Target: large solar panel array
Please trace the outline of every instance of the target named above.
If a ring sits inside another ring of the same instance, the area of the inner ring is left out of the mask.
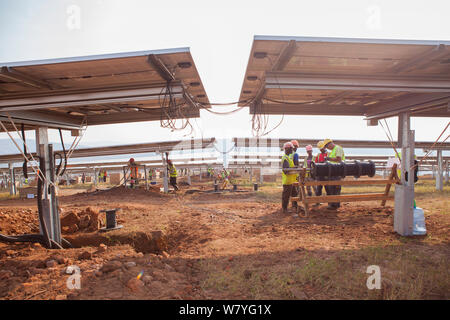
[[[8,114],[18,123],[24,123],[31,127],[37,124],[66,128],[79,126],[85,119],[89,125],[199,117],[199,102],[207,106],[209,101],[193,60],[188,48],[175,49],[135,52],[12,63],[0,63],[0,118],[7,119]]]
[[[450,101],[450,41],[421,41],[290,37],[255,36],[240,96],[241,106],[249,105],[251,114],[335,115],[346,115],[365,116],[369,118],[380,118],[394,115],[406,110],[411,111],[413,116],[450,116],[448,105]]]

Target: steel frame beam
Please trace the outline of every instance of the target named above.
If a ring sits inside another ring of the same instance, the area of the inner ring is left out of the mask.
[[[104,90],[95,92],[70,94],[71,93],[66,94],[45,96],[39,96],[23,98],[9,99],[0,99],[0,111],[8,111],[33,110],[47,108],[57,108],[79,106],[107,103],[126,102],[132,101],[153,100],[158,99],[165,86],[163,87],[153,87],[129,89],[120,89],[109,91]],[[182,94],[182,89],[180,85],[173,85],[174,94]]]
[[[174,75],[160,59],[154,54],[150,54],[148,57],[148,63],[157,71],[160,76],[168,82],[174,81],[176,79]]]
[[[52,85],[47,82],[40,79],[35,78],[18,71],[11,67],[4,66],[0,70],[0,78],[11,80],[30,86],[34,88],[43,89],[48,89],[52,90],[55,88],[59,88],[59,86]]]
[[[183,150],[190,149],[192,145],[197,149],[205,149],[215,142],[215,138],[204,139],[198,139],[182,140],[162,142],[148,143],[100,147],[90,148],[78,148],[73,151],[71,158],[78,158],[100,156],[116,155],[140,153],[163,152],[177,150]],[[0,155],[0,163],[16,162],[22,162],[24,157],[20,154],[11,154],[9,155]],[[58,150],[54,152],[60,152],[63,150]]]
[[[286,47],[282,50],[277,59],[272,67],[272,71],[281,71],[289,62],[293,55],[296,49],[296,41],[294,40],[290,40]]]
[[[0,120],[3,121],[10,122],[8,117],[9,115],[14,122],[27,124],[35,126],[45,126],[53,128],[58,128],[70,130],[79,129],[83,119],[82,117],[70,117],[63,114],[57,115],[45,112],[39,111],[18,111],[4,112],[0,111]]]
[[[408,92],[429,93],[450,92],[450,80],[447,78],[432,78],[405,76],[388,76],[390,77],[355,75],[328,75],[308,74],[285,72],[267,72],[265,79],[267,89],[271,88],[292,89],[331,90],[348,90],[371,91],[388,91],[397,92],[401,91]]]
[[[428,49],[424,52],[402,63],[395,65],[390,71],[394,73],[399,73],[408,71],[412,68],[416,68],[415,69],[423,67],[431,61],[438,59],[448,54],[445,44],[439,44],[432,48]]]
[[[260,104],[257,109],[253,106],[250,107],[250,114],[260,113],[263,114],[274,114],[297,115],[322,115],[345,116],[364,116],[366,111],[366,106],[362,105],[344,105],[322,104],[285,104],[263,103],[265,104]]]
[[[314,146],[317,143],[319,139],[302,138],[291,137],[293,138],[281,138],[277,139],[265,138],[250,138],[244,137],[240,138],[234,137],[233,142],[237,148],[244,147],[277,147],[281,149],[284,143],[292,140],[293,139],[298,139],[302,146],[310,144]],[[389,141],[371,140],[350,140],[337,139],[333,140],[336,144],[343,146],[345,148],[385,148],[391,149],[392,147]],[[433,146],[433,142],[428,142],[422,141],[420,142],[415,142],[415,149],[436,150],[450,150],[450,141]],[[401,147],[401,143],[394,142],[395,147]]]
[[[380,119],[395,116],[402,112],[407,112],[405,111],[416,113],[424,112],[424,116],[426,116],[427,110],[434,109],[430,112],[433,113],[436,108],[443,108],[442,114],[448,113],[447,117],[450,116],[450,112],[449,107],[445,112],[445,106],[448,106],[450,102],[450,90],[446,93],[424,94],[418,94],[405,98],[396,99],[395,101],[381,103],[373,105],[367,107],[366,120],[375,119]]]

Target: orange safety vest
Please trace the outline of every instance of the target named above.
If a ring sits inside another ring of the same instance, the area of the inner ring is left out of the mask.
[[[138,176],[138,167],[136,165],[132,165],[130,168],[131,173],[130,174],[131,178],[136,179]]]
[[[314,160],[315,163],[321,163],[325,162],[325,159],[328,155],[327,151],[326,153],[321,153],[317,154]]]

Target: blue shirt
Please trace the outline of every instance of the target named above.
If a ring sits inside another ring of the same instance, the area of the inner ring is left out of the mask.
[[[299,155],[295,152],[293,156],[293,161],[295,166],[298,166],[299,164]]]

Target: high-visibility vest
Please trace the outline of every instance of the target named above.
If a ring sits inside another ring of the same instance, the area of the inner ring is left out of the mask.
[[[323,153],[320,153],[315,156],[314,161],[316,163],[321,163],[325,162],[325,158],[329,155],[328,154],[327,152]]]
[[[177,177],[177,172],[176,168],[172,163],[172,166],[169,166],[169,171],[170,177]]]
[[[331,152],[330,153],[328,157],[331,158],[335,158],[336,156],[336,151],[338,147],[341,147],[337,145],[335,145],[335,146]],[[345,156],[343,153],[342,160],[343,161],[345,161]],[[334,163],[339,163],[334,161],[329,161],[329,162]]]
[[[289,154],[289,158],[293,161],[294,165],[295,168],[294,158],[294,155],[298,153],[294,152],[291,152],[293,153]],[[297,173],[295,173],[295,176],[296,182],[299,176],[299,174]]]
[[[303,167],[307,169],[311,167],[309,166],[308,165],[308,157],[307,155],[304,159],[304,162]],[[311,175],[309,171],[307,171],[305,175],[305,177],[310,177]],[[310,160],[310,164],[311,163],[314,161],[313,158],[314,160],[313,156]]]
[[[132,179],[136,179],[138,176],[138,167],[135,165],[131,165],[130,168],[130,176]]]
[[[395,154],[395,158],[399,158],[400,162],[400,165],[398,165],[397,174],[400,179],[401,179],[401,152],[399,152]],[[418,167],[416,167],[414,171],[415,171],[415,181],[418,181],[416,180],[418,169]],[[414,155],[414,159],[416,160],[416,155]]]
[[[285,174],[282,170],[282,184],[285,185],[292,185],[297,179],[297,174]],[[295,167],[294,165],[293,158],[285,154],[284,154],[281,160],[283,166],[284,161],[287,160],[289,164],[289,168],[291,168]]]

